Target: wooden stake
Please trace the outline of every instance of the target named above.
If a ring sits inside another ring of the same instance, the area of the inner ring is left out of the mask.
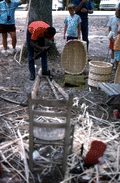
[[[48,81],[53,92],[57,100],[58,98],[59,100],[59,96],[58,96],[53,84],[52,83],[48,77],[46,77]]]
[[[52,79],[52,83],[58,90],[66,99],[67,101],[68,99],[68,95],[57,83],[53,80]]]
[[[42,69],[40,68],[38,72],[38,74],[35,80],[35,82],[33,86],[32,93],[32,98],[35,99],[36,97],[37,92],[40,81],[40,77],[42,74]]]

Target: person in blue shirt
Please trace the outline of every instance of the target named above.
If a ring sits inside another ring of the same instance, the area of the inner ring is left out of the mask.
[[[93,12],[93,8],[91,0],[73,0],[73,4],[74,4],[76,8],[75,9],[76,14],[80,16],[81,20],[82,20],[81,25],[82,39],[87,42],[87,50],[88,48],[89,43],[88,36],[88,14],[92,14]]]
[[[64,40],[65,38],[66,30],[67,32],[67,41],[73,39],[80,39],[80,35],[81,25],[80,26],[81,20],[79,16],[75,14],[75,5],[73,4],[69,4],[68,6],[68,10],[70,15],[66,17],[64,21],[65,25],[64,32]]]
[[[16,41],[17,43],[16,35],[15,18],[15,9],[21,4],[25,3],[27,1],[25,0],[17,0],[19,1],[11,0],[2,0],[4,1],[0,2],[0,33],[2,33],[2,40],[4,51],[4,56],[8,56],[7,45],[7,33],[9,33],[12,40],[13,53],[17,52],[16,51]]]

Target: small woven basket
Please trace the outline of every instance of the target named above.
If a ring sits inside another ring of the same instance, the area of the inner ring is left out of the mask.
[[[72,40],[68,41],[64,48],[62,53],[61,60],[62,67],[65,72],[69,74],[75,75],[83,73],[86,67],[88,59],[87,54],[86,43],[82,41],[76,40]]]
[[[89,62],[89,72],[90,72],[102,75],[111,74],[112,70],[112,64],[110,63],[98,61],[93,61]]]
[[[112,64],[106,62],[96,61],[93,61],[89,62],[89,74],[88,81],[88,85],[96,87],[98,86],[97,83],[100,82],[109,82],[109,81],[111,77],[112,68]]]

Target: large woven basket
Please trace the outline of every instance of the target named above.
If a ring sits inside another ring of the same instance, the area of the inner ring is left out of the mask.
[[[87,51],[86,42],[81,41],[77,40],[72,40],[68,41],[64,48],[62,53],[61,60],[62,67],[65,72],[69,74],[73,74],[74,75],[83,73],[86,67],[88,59],[87,55]]]
[[[112,64],[106,62],[96,61],[93,61],[89,62],[89,74],[88,81],[88,85],[96,87],[98,86],[97,83],[100,82],[109,82],[109,81],[111,77],[112,68]]]

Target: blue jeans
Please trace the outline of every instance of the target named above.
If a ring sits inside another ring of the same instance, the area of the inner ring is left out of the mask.
[[[81,25],[82,37],[83,41],[86,41],[87,43],[87,51],[88,49],[89,44],[88,35],[88,19],[86,18],[87,19],[82,19]]]
[[[31,38],[31,34],[27,29],[27,40],[28,54],[29,68],[30,74],[34,76],[35,76],[35,65],[33,57],[34,57],[34,46],[33,48],[30,44]],[[42,59],[42,73],[47,73],[47,54],[48,53],[44,52],[41,57]],[[38,38],[37,43],[38,41],[39,46],[44,47],[45,46],[45,42],[44,38]]]

